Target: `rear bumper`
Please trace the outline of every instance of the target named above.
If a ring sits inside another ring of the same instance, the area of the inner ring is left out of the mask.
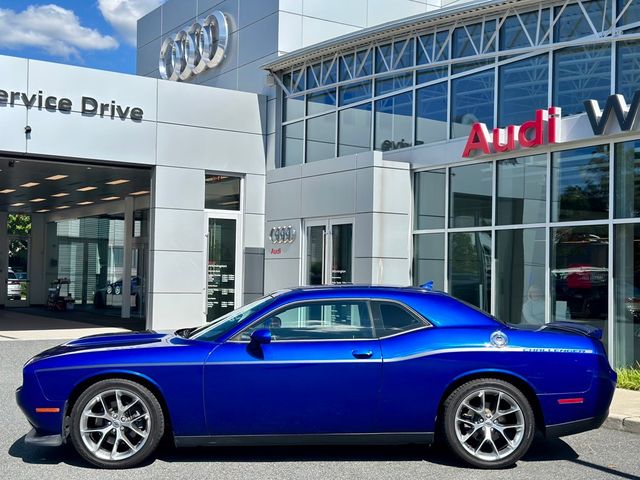
[[[34,427],[25,437],[24,440],[26,444],[47,447],[57,447],[63,445],[63,440],[62,435],[39,435]]]
[[[580,433],[599,428],[604,422],[608,416],[609,412],[608,410],[602,415],[585,419],[553,425],[546,426],[546,436],[549,438],[561,437]]]

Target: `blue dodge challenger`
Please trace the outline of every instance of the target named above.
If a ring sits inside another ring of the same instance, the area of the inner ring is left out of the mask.
[[[203,327],[164,333],[151,331],[86,337],[54,347],[30,359],[24,366],[23,385],[16,391],[17,401],[33,428],[24,439],[27,443],[56,446],[69,441],[86,461],[104,468],[127,468],[138,464],[154,452],[163,436],[169,436],[177,446],[369,443],[431,443],[436,437],[444,439],[459,459],[479,468],[502,468],[514,464],[529,448],[536,430],[548,436],[561,436],[598,428],[606,418],[617,379],[609,364],[597,328],[569,323],[552,323],[531,328],[509,326],[450,296],[423,288],[406,288],[345,286],[297,288],[274,293],[232,312]]]

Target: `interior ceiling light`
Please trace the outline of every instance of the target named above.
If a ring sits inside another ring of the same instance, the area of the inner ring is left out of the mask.
[[[30,188],[39,185],[39,183],[37,182],[28,182],[19,186],[27,188]]]
[[[78,188],[77,191],[84,192],[93,191],[91,190],[95,190],[99,187],[91,186],[86,186],[84,187]]]
[[[66,209],[70,208],[71,207],[67,205],[63,205],[61,206],[57,206],[56,209],[61,209],[59,210]]]
[[[69,195],[69,193],[65,192],[59,192],[61,193],[53,194],[52,197],[54,197],[59,198],[64,197]]]
[[[15,192],[17,190],[13,189],[7,188],[8,189],[0,190],[0,194],[7,194]]]
[[[34,198],[36,199],[31,199],[30,202],[37,203],[42,202],[46,200],[45,198]]]
[[[82,202],[78,202],[77,205],[83,205],[81,206],[93,204],[95,202],[91,201],[84,201]]]
[[[40,209],[42,210],[37,210],[36,213],[46,213],[50,211],[49,209]]]
[[[139,192],[134,192],[129,195],[135,196],[137,196],[144,195],[150,193],[149,191],[137,191]]]
[[[116,196],[108,196],[110,197],[105,197],[101,199],[104,201],[111,201],[120,199],[120,197]]]
[[[118,179],[111,181],[105,183],[108,185],[118,185],[130,182],[130,180],[124,179]]]
[[[58,174],[59,175],[55,175],[48,177],[46,177],[46,180],[54,181],[63,179],[68,177],[68,175]]]
[[[26,205],[24,204],[26,203],[18,202],[20,203],[16,203],[9,205],[13,207],[18,207]]]

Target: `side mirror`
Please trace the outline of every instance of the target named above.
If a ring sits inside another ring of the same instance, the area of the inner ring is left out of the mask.
[[[251,335],[251,342],[258,345],[262,345],[271,343],[272,339],[271,331],[268,329],[256,329]]]

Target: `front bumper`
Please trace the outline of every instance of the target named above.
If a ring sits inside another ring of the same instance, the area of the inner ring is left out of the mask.
[[[66,402],[53,402],[45,398],[40,389],[32,383],[25,383],[23,386],[18,388],[15,393],[16,397],[16,402],[22,411],[30,425],[34,428],[36,436],[43,437],[61,435],[64,430],[63,426],[66,410]],[[35,411],[37,407],[55,408],[60,410],[54,413],[39,413]]]

